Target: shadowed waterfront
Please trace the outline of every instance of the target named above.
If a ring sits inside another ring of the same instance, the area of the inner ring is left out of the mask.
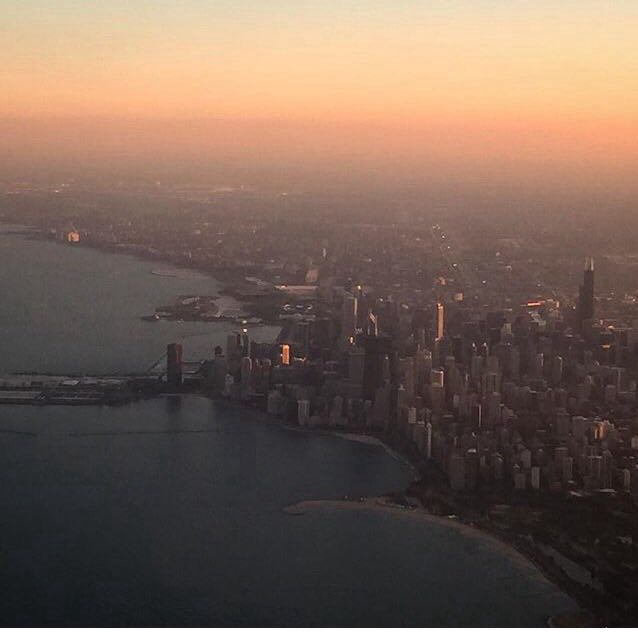
[[[569,608],[571,602],[540,576],[480,539],[435,523],[402,520],[391,514],[324,509],[300,517],[284,514],[283,507],[303,499],[369,496],[405,487],[413,475],[407,466],[387,455],[382,448],[333,437],[290,432],[256,413],[191,396],[179,400],[160,398],[115,409],[1,407],[1,428],[32,433],[28,435],[0,434],[0,469],[4,483],[0,496],[2,516],[2,619],[4,624],[136,625],[295,625],[427,625],[462,624],[541,625],[550,614]]]

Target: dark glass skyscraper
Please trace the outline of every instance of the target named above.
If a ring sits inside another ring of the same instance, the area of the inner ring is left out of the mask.
[[[594,316],[594,258],[588,257],[585,262],[585,266],[583,283],[579,289],[579,298],[578,309],[581,326],[584,321],[591,320]]]
[[[182,345],[178,343],[172,343],[167,346],[167,383],[172,387],[179,387],[182,383]]]
[[[364,352],[363,393],[364,399],[373,401],[375,396],[376,391],[384,382],[383,367],[384,363],[384,359],[390,355],[392,347],[392,341],[390,337],[384,336],[367,335],[364,340]]]

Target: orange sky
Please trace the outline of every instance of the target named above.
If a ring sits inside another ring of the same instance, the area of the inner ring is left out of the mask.
[[[399,165],[424,156],[444,162],[515,161],[522,167],[543,161],[625,168],[636,165],[638,126],[638,3],[633,0],[538,0],[532,3],[525,0],[267,0],[184,0],[172,3],[166,0],[22,0],[0,22],[0,119],[14,150],[48,150],[52,124],[60,129],[58,140],[70,150],[142,152],[148,141],[166,150],[203,151],[224,145],[226,151],[240,150],[251,156],[269,150],[296,156],[295,142],[306,144],[306,153],[373,161],[389,153]],[[94,139],[67,138],[78,122]],[[143,143],[122,137],[127,128],[149,136]],[[228,119],[226,139],[222,127],[201,122]],[[147,131],[151,120],[157,121],[154,134]]]

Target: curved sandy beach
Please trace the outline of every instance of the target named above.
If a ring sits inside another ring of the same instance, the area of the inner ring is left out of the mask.
[[[394,504],[382,497],[373,497],[360,500],[317,500],[303,501],[283,508],[284,512],[293,516],[301,516],[308,512],[324,510],[369,511],[385,512],[402,519],[422,521],[428,523],[454,529],[465,536],[475,539],[499,553],[506,556],[518,565],[533,573],[557,590],[562,590],[548,579],[537,565],[531,560],[507,543],[485,531],[452,518],[432,514],[421,508],[410,508]]]

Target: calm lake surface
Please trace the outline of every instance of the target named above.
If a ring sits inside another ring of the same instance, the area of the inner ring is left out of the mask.
[[[195,360],[211,357],[214,346],[220,344],[225,348],[226,336],[238,327],[229,322],[217,323],[161,321],[149,323],[141,320],[141,316],[153,313],[156,307],[172,303],[177,296],[184,294],[217,294],[221,286],[213,279],[193,272],[187,279],[151,274],[167,267],[158,262],[142,261],[130,256],[108,254],[85,248],[0,233],[0,368],[0,373],[23,371],[101,374],[112,372],[144,372],[163,355],[168,342],[183,342],[186,360]],[[279,330],[273,327],[250,328],[250,335],[257,341],[272,340]],[[225,296],[224,303],[233,301]]]
[[[479,536],[471,537],[442,525],[400,518],[380,511],[317,510],[298,517],[285,514],[281,508],[304,499],[373,495],[404,488],[413,476],[409,468],[379,448],[334,437],[293,432],[256,413],[195,396],[160,398],[123,407],[0,407],[0,622],[4,625],[210,625],[494,625],[543,625],[549,615],[576,607],[572,601],[531,570]],[[216,292],[218,284],[206,278],[180,279],[151,275],[157,265],[126,257],[0,234],[0,371],[98,372],[143,370],[161,355],[167,340],[183,340],[189,357],[204,357],[215,344],[223,343],[232,324],[143,323],[138,317],[179,294]],[[277,329],[252,330],[254,337],[271,338]]]

